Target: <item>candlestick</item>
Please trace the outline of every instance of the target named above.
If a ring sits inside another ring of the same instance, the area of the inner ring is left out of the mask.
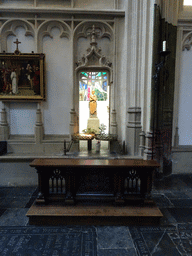
[[[166,41],[163,41],[163,51],[166,51]]]

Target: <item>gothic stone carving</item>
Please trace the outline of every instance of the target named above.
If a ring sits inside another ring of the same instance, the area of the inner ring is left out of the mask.
[[[77,61],[76,63],[76,67],[93,66],[100,66],[110,68],[112,67],[112,63],[108,60],[107,60],[106,56],[102,55],[101,52],[101,48],[98,48],[97,45],[96,39],[99,38],[107,37],[107,38],[111,39],[112,35],[113,34],[106,30],[107,27],[103,25],[92,25],[92,27],[90,27],[90,24],[86,24],[78,34],[77,32],[78,37],[86,37],[84,38],[90,37],[91,39],[90,46],[87,50],[87,54],[82,57],[81,60]]]

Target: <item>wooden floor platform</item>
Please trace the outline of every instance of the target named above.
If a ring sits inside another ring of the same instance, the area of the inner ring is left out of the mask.
[[[153,205],[143,206],[103,206],[77,205],[73,206],[53,205],[39,205],[33,204],[25,216],[29,217],[29,224],[32,225],[159,225],[161,219],[163,215],[157,206]]]

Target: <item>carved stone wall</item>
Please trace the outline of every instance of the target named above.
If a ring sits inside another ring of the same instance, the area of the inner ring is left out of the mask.
[[[31,117],[22,119],[22,111],[19,111],[20,103],[4,102],[0,103],[2,109],[1,114],[1,120],[0,135],[2,140],[8,140],[8,151],[19,154],[26,153],[32,154],[39,153],[63,152],[63,139],[69,140],[71,134],[78,131],[78,89],[77,72],[83,68],[101,68],[109,70],[111,83],[116,74],[113,74],[113,69],[116,65],[113,52],[116,43],[114,35],[114,26],[118,19],[124,19],[125,11],[119,9],[124,7],[124,0],[104,1],[97,1],[97,9],[94,1],[75,0],[59,1],[49,1],[49,5],[38,0],[27,0],[22,7],[19,1],[14,1],[8,6],[8,1],[1,1],[0,8],[4,13],[0,18],[0,33],[1,37],[0,48],[0,52],[14,52],[14,43],[15,38],[22,39],[19,49],[22,53],[31,51],[39,53],[44,52],[46,56],[46,85],[47,97],[45,102],[39,103],[31,103],[33,115],[30,116],[29,107],[29,103],[25,101],[23,111]],[[115,84],[112,90],[111,97],[112,107],[111,111],[113,132],[116,134],[117,122],[116,124],[114,113],[116,113],[114,102],[115,95],[114,90]],[[93,25],[95,26],[98,48],[91,52],[90,47],[91,38],[90,35]],[[13,114],[18,124],[23,120],[25,129],[20,129],[18,134],[13,123]],[[86,55],[85,62],[83,63],[84,58],[83,55]],[[36,121],[32,116],[36,115]]]

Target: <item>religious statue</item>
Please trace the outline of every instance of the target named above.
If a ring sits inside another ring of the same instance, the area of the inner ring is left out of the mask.
[[[89,109],[90,107],[90,117],[97,117],[97,98],[95,94],[95,91],[93,90],[91,95],[90,96]]]
[[[18,94],[18,88],[17,81],[17,77],[15,69],[12,69],[11,75],[12,85],[12,93],[14,94]]]

